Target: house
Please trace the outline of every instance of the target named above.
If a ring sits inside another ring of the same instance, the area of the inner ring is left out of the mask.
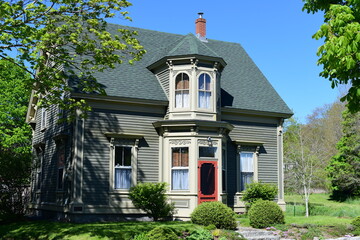
[[[48,109],[35,109],[37,98],[31,97],[27,120],[34,128],[33,146],[36,166],[33,175],[30,209],[40,215],[68,219],[74,221],[106,220],[141,217],[141,212],[133,206],[128,197],[129,188],[140,182],[167,182],[169,186],[168,194],[178,211],[176,217],[187,218],[197,205],[206,201],[222,201],[239,213],[245,209],[240,195],[248,182],[259,181],[277,184],[279,191],[276,202],[284,208],[283,174],[282,131],[283,120],[293,115],[291,111],[241,46],[235,43],[206,39],[206,20],[200,15],[196,22],[196,34],[180,35],[135,28],[125,27],[139,32],[138,39],[148,52],[143,59],[132,66],[125,64],[97,75],[97,79],[104,87],[108,96],[84,94],[75,91],[70,94],[79,99],[85,99],[93,108],[86,119],[78,118],[72,123],[57,123],[59,109],[55,105]],[[123,26],[109,24],[109,30],[114,33]]]

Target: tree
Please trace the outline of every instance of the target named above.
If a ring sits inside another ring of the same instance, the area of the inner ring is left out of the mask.
[[[28,84],[30,75],[20,68],[10,62],[2,60],[0,64],[0,154],[0,219],[5,216],[22,215],[24,212],[24,191],[28,185],[31,169],[31,129],[29,125],[25,123],[25,119],[30,92]]]
[[[350,88],[345,96],[340,100],[347,103],[347,107],[351,113],[360,111],[360,4],[358,0],[303,0],[304,4],[303,10],[305,10],[309,13],[324,11],[324,23],[313,37],[318,40],[324,38],[324,44],[318,50],[317,54],[319,57],[318,64],[323,66],[323,70],[319,75],[330,80],[332,89],[340,84],[351,84]]]
[[[339,152],[332,159],[327,169],[331,181],[332,193],[331,197],[336,200],[345,200],[352,197],[360,197],[360,113],[356,113],[352,114],[348,111],[344,111],[343,116],[343,135],[338,143],[337,148]]]
[[[305,205],[305,214],[307,218],[309,215],[309,198],[313,187],[318,177],[322,175],[322,170],[320,158],[323,153],[318,147],[320,139],[316,139],[312,138],[308,127],[295,121],[294,119],[290,119],[284,135],[284,161],[287,167],[285,172],[286,176],[286,184],[291,186],[295,191],[303,194]]]
[[[63,91],[71,91],[67,81],[70,77],[75,78],[80,82],[77,86],[80,92],[106,94],[98,83],[94,76],[94,72],[103,71],[107,68],[112,68],[126,60],[132,63],[141,58],[145,51],[134,36],[136,32],[119,28],[119,35],[112,35],[107,30],[107,19],[120,16],[129,20],[128,12],[122,10],[132,4],[125,0],[16,0],[10,1],[0,0],[0,58],[20,67],[29,73],[33,78],[27,79],[36,92],[37,96],[41,99],[40,104],[44,107],[54,104],[58,104],[64,109],[71,110],[70,113],[79,108],[85,111],[89,109],[84,101],[77,101],[70,96],[62,100]],[[15,60],[10,56],[16,55]]]

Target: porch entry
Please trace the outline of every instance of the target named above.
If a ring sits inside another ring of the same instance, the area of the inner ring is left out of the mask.
[[[217,185],[218,185],[217,161],[199,160],[198,163],[198,204],[209,201],[217,201],[218,189]]]

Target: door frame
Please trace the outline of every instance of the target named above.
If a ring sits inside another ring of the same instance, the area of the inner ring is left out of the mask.
[[[219,192],[218,185],[218,161],[216,160],[198,160],[198,164],[197,166],[198,170],[198,174],[197,178],[198,182],[198,204],[200,204],[203,202],[214,201],[218,201],[218,190]],[[211,199],[201,200],[201,195],[202,197],[201,190],[201,165],[205,163],[209,163],[214,164],[215,172],[214,186],[215,190],[214,189],[214,194],[208,196],[214,197],[214,199]]]

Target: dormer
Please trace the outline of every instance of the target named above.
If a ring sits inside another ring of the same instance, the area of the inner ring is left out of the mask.
[[[207,45],[208,41],[204,41],[205,37],[204,34],[197,34],[198,38],[192,34],[188,34],[178,41],[163,49],[161,59],[156,61],[148,67],[157,77],[164,90],[169,100],[168,113],[167,119],[177,119],[175,120],[187,119],[210,120],[215,121],[219,119],[220,109],[221,70],[226,66],[225,61]],[[201,20],[201,25],[205,22]]]

